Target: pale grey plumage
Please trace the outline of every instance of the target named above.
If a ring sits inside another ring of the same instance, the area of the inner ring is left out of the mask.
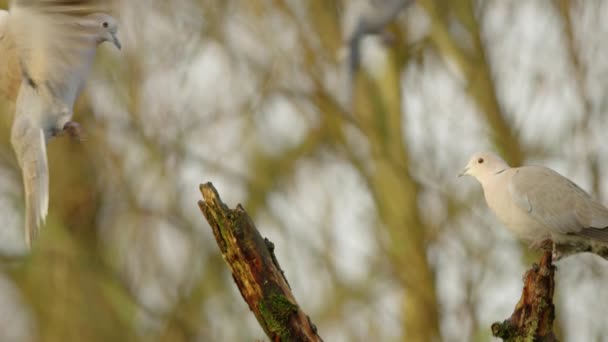
[[[573,182],[553,170],[540,166],[526,166],[511,168],[499,157],[491,153],[484,152],[473,155],[463,173],[474,177],[481,183],[488,205],[500,220],[519,238],[537,244],[546,239],[551,239],[558,245],[580,245],[577,251],[593,251],[603,256],[608,255],[608,209],[598,202]]]
[[[576,184],[551,169],[538,166],[528,166],[514,169],[509,172],[512,176],[509,189],[514,202],[529,213],[535,219],[548,225],[553,231],[563,234],[578,234],[589,228],[603,229],[608,226],[608,210],[596,201]],[[608,230],[604,230],[607,234],[603,240],[608,242]]]
[[[88,0],[13,0],[8,13],[3,10],[0,14],[0,95],[17,104],[11,134],[11,142],[22,170],[25,192],[25,231],[27,244],[31,245],[46,217],[48,209],[48,164],[46,154],[46,144],[48,140],[60,133],[71,119],[74,102],[83,87],[94,60],[97,45],[105,41],[110,41],[120,48],[116,35],[117,27],[116,21],[108,15],[96,12],[102,9],[102,1]]]

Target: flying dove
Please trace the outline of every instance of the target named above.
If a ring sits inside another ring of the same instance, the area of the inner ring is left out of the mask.
[[[354,83],[355,78],[360,66],[361,60],[361,43],[363,38],[368,35],[381,34],[386,26],[392,22],[402,10],[414,3],[414,0],[363,0],[364,2],[359,11],[354,25],[350,31],[346,33],[348,47],[347,70],[347,100],[350,108],[352,99]]]
[[[512,168],[497,155],[487,152],[474,154],[461,174],[473,176],[480,182],[488,206],[505,226],[519,238],[539,247],[542,242],[548,239],[554,242],[554,255],[557,259],[576,252],[592,252],[608,259],[608,209],[594,199],[571,180],[548,168],[540,166],[525,166]]]
[[[23,176],[25,199],[25,229],[26,243],[30,248],[46,219],[48,208],[49,178],[46,145],[51,138],[66,133],[79,136],[79,125],[71,121],[74,104],[84,85],[93,63],[97,46],[106,41],[111,42],[120,50],[121,45],[117,37],[117,23],[115,19],[101,12],[102,1],[86,0],[12,0],[8,12],[0,9],[0,95],[15,104],[16,110],[11,132],[11,141]]]
[[[351,72],[356,72],[360,63],[360,44],[361,40],[365,35],[381,33],[384,28],[395,19],[400,12],[414,2],[414,0],[368,0],[357,19],[353,30],[348,37],[349,47],[349,67]]]

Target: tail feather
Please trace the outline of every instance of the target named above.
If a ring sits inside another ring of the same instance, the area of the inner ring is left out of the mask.
[[[44,224],[48,212],[49,194],[49,180],[48,163],[46,153],[46,141],[44,133],[42,129],[37,128],[17,123],[13,128],[11,140],[17,156],[22,172],[25,194],[25,232],[26,244],[30,247],[38,235],[41,228]]]
[[[583,228],[583,229],[575,234],[579,236],[591,238],[599,241],[608,243],[608,228]]]
[[[568,242],[564,241],[554,244],[553,255],[553,260],[558,260],[566,257],[571,255],[580,253],[587,252],[595,254],[607,260],[608,260],[608,243],[602,241],[590,240],[585,236],[580,238],[567,241]]]

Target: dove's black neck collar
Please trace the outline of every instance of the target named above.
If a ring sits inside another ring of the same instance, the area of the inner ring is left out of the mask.
[[[505,168],[495,173],[495,175],[497,175],[507,170],[509,168]]]

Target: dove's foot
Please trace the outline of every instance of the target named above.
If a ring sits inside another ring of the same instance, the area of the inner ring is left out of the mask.
[[[64,125],[63,130],[63,132],[68,134],[71,138],[75,139],[80,142],[84,141],[85,136],[80,124],[76,122],[70,121],[69,121]]]
[[[529,246],[529,248],[534,250],[549,251],[553,251],[554,247],[553,241],[550,239],[544,239],[546,240],[536,241],[532,242]]]
[[[553,252],[554,250],[554,244],[552,240],[550,239],[545,239],[547,240],[543,240],[539,245],[539,249],[546,252],[548,251]]]

